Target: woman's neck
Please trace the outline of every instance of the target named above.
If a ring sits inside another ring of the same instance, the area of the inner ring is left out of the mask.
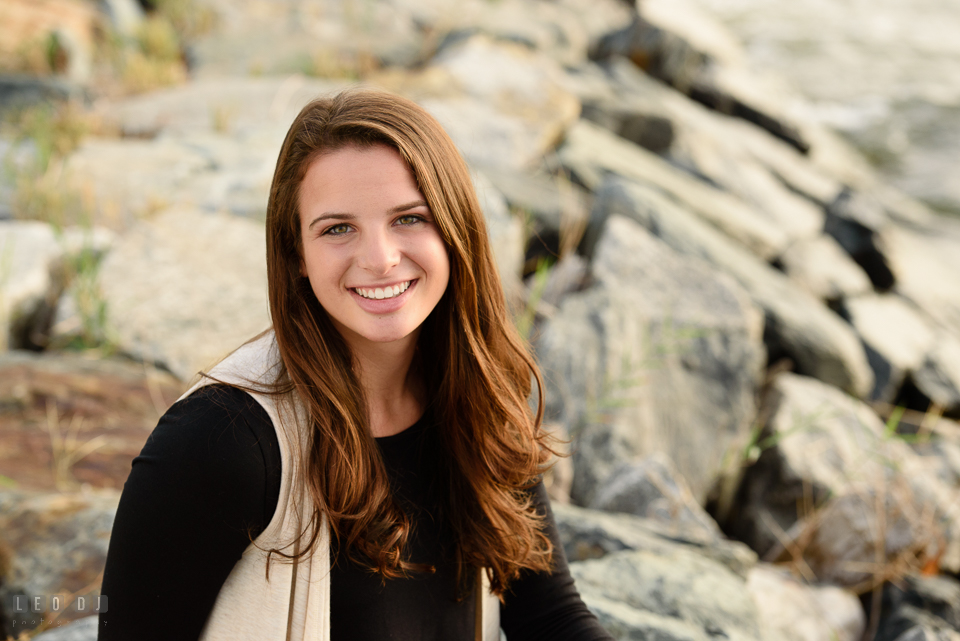
[[[351,345],[357,368],[357,374],[366,398],[371,433],[375,437],[383,437],[399,433],[414,424],[421,416],[423,409],[423,390],[419,375],[411,366],[416,352],[416,335],[407,340],[388,343],[366,343],[362,345]]]

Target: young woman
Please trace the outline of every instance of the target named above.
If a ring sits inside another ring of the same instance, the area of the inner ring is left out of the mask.
[[[465,164],[441,126],[414,102],[385,93],[354,90],[307,105],[292,124],[278,159],[267,212],[267,262],[272,329],[228,356],[167,412],[134,462],[115,520],[102,589],[109,611],[101,615],[99,639],[414,640],[498,639],[501,626],[509,639],[610,639],[580,600],[568,571],[543,486],[537,481],[550,454],[546,435],[528,403],[532,378],[540,391],[540,375],[509,320],[482,216]]]

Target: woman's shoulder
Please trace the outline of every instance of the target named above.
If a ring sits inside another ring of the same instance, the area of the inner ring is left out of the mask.
[[[216,383],[203,386],[174,403],[161,418],[134,463],[164,463],[175,468],[192,468],[196,473],[213,472],[229,476],[238,476],[255,472],[270,475],[281,465],[278,441],[270,416],[258,401],[245,391],[235,387]]]
[[[268,413],[250,392],[240,387],[214,380],[193,390],[176,401],[168,410],[165,415],[180,420],[202,418],[206,421],[234,424],[239,420],[259,424],[270,421]]]
[[[251,389],[269,388],[278,380],[282,367],[282,362],[273,330],[267,330],[239,347],[214,366],[209,373],[209,378],[218,381]],[[202,381],[190,389],[191,393],[204,383]]]

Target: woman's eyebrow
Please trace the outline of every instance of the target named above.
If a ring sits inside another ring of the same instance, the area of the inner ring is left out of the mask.
[[[390,213],[397,213],[418,207],[429,207],[427,202],[423,199],[415,201],[393,207],[390,211]]]
[[[347,213],[331,212],[327,212],[315,218],[308,224],[308,229],[310,229],[319,222],[327,220],[349,221],[357,219],[355,215]]]

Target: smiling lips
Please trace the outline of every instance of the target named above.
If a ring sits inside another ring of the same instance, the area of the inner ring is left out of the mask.
[[[380,288],[351,288],[362,297],[367,299],[376,300],[388,299],[396,297],[406,291],[413,281],[406,281],[396,285]]]

